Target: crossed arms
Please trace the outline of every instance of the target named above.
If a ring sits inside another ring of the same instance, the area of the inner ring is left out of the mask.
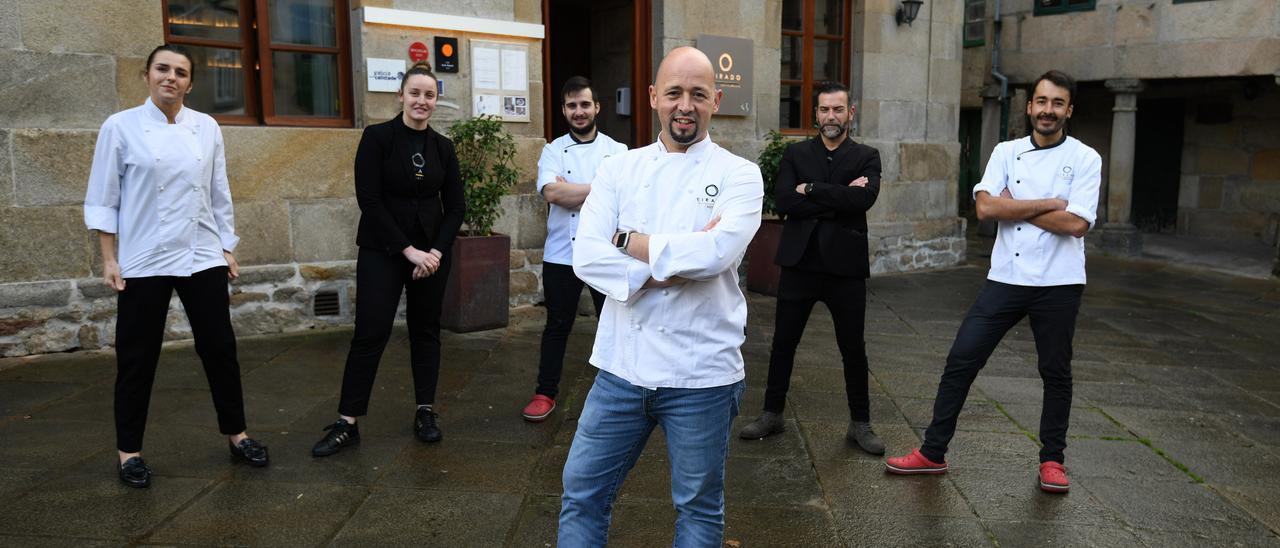
[[[1006,187],[997,197],[984,190],[976,192],[976,207],[977,215],[980,220],[1013,221],[1025,221],[1037,227],[1054,234],[1083,238],[1090,226],[1088,221],[1066,210],[1069,204],[1067,200],[1056,198],[1021,200],[1013,198]]]

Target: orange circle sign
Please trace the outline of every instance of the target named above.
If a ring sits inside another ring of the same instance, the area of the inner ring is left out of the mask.
[[[447,43],[442,46],[441,51],[442,56],[447,57],[452,57],[454,53],[452,44]]]

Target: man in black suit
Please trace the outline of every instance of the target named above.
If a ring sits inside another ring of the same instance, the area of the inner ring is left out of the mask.
[[[813,307],[819,300],[829,308],[834,324],[837,342],[843,358],[844,376],[851,421],[846,437],[871,454],[884,454],[885,446],[869,425],[868,370],[864,338],[866,283],[869,273],[866,212],[874,205],[880,188],[881,163],[877,149],[853,142],[848,132],[855,109],[844,85],[828,82],[818,85],[815,94],[815,119],[820,125],[820,136],[790,145],[784,153],[775,185],[777,209],[786,219],[775,263],[781,267],[773,341],[763,414],[739,432],[742,439],[760,439],[785,430],[782,417],[796,350]]]

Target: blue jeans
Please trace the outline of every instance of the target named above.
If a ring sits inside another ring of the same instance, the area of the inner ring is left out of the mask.
[[[671,470],[671,493],[677,516],[673,546],[720,547],[723,541],[725,464],[732,421],[738,414],[745,381],[724,386],[702,389],[661,388],[653,390],[635,386],[608,372],[600,370],[586,400],[563,472],[563,494],[558,537],[559,547],[593,547],[606,545],[613,503],[626,475],[635,464],[650,434],[660,424],[666,436]]]

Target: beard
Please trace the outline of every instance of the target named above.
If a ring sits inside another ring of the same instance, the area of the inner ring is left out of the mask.
[[[675,115],[673,114],[669,121],[667,130],[674,142],[683,145],[687,145],[692,143],[696,140],[700,130],[700,123],[697,118],[693,118],[693,129],[687,133],[680,133],[675,130],[674,121]]]
[[[581,137],[588,135],[595,130],[596,124],[594,119],[591,119],[586,126],[580,129],[576,127],[570,123],[570,131],[574,134]]]
[[[1040,135],[1050,136],[1055,134],[1062,130],[1066,121],[1054,115],[1042,115],[1037,117],[1033,126],[1033,130]],[[1041,121],[1052,121],[1053,123],[1048,129],[1044,129],[1041,124]]]
[[[839,124],[827,123],[820,126],[820,131],[823,136],[828,139],[837,139],[844,135],[848,130],[849,125],[847,122],[843,124]]]

